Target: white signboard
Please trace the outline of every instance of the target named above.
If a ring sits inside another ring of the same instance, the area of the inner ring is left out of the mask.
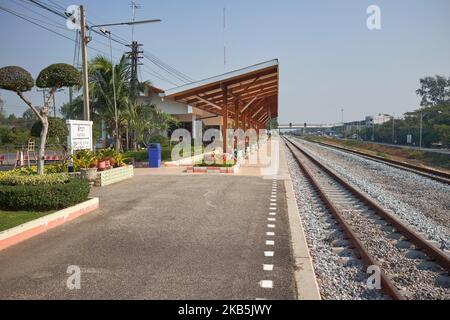
[[[67,120],[66,123],[68,126],[68,133],[69,131],[68,140],[68,149],[72,155],[74,151],[86,149],[93,150],[92,133],[92,127],[93,123],[92,121],[72,120]]]
[[[407,144],[411,144],[412,142],[412,136],[413,135],[409,134],[407,136]]]

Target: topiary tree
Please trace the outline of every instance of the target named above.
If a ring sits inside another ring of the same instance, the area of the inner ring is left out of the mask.
[[[49,94],[42,107],[37,109],[23,93],[32,89],[34,85],[34,81],[30,73],[21,67],[11,66],[0,68],[0,88],[15,92],[30,108],[34,112],[41,123],[42,127],[40,134],[40,142],[38,164],[38,175],[44,174],[45,147],[48,131],[49,124],[48,117],[50,104],[57,90],[62,87],[68,87],[80,85],[81,81],[81,76],[78,70],[72,66],[64,63],[60,63],[51,65],[41,71],[36,81],[36,85],[41,88],[45,88],[49,89]]]

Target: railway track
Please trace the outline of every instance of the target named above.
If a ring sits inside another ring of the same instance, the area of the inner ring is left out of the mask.
[[[331,170],[322,164],[296,143],[285,138],[285,143],[321,200],[333,216],[336,222],[348,238],[350,245],[335,248],[335,252],[344,252],[350,248],[354,248],[362,261],[366,266],[380,266],[381,286],[385,293],[394,299],[450,299],[450,286],[449,282],[450,262],[450,257],[437,246],[390,213],[386,211],[371,199],[349,184]]]
[[[314,141],[312,142],[314,143],[331,148],[363,157],[364,158],[381,163],[400,169],[415,173],[422,176],[450,185],[450,174],[437,170],[430,168],[418,166],[409,163],[388,159],[354,150],[322,142]]]

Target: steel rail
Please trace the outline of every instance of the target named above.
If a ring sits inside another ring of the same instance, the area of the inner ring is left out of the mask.
[[[386,159],[375,155],[373,155],[339,146],[322,142],[314,141],[310,142],[314,143],[346,152],[361,156],[377,162],[381,163],[400,169],[415,173],[423,176],[446,184],[450,184],[450,174],[448,173],[437,170],[430,168],[423,167],[400,161],[390,159]]]
[[[293,142],[288,141],[310,160],[355,196],[391,225],[399,232],[403,234],[407,239],[415,244],[417,248],[425,252],[430,258],[434,259],[439,264],[448,272],[450,272],[450,257],[443,251],[438,248],[421,235],[392,214],[388,212],[367,196],[345,181],[339,176]]]

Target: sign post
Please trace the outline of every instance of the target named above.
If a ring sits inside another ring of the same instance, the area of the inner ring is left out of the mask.
[[[76,120],[67,120],[66,123],[68,126],[68,147],[69,155],[72,156],[76,151],[88,149],[93,151],[92,127],[93,123],[92,121]],[[73,164],[71,158],[69,161],[69,171],[73,171]]]

